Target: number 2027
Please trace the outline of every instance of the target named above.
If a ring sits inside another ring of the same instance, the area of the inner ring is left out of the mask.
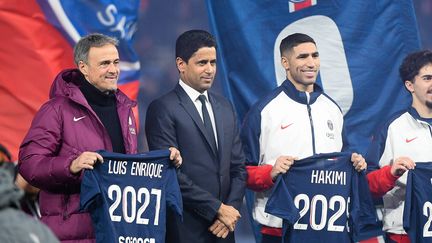
[[[115,222],[120,222],[123,216],[125,222],[130,223],[142,224],[147,225],[149,224],[149,218],[143,218],[143,215],[150,203],[150,199],[151,195],[156,195],[155,215],[153,221],[153,225],[158,225],[159,221],[159,216],[161,196],[161,190],[152,188],[151,192],[146,188],[143,187],[138,189],[138,192],[136,192],[135,188],[131,186],[126,186],[123,190],[117,185],[114,184],[108,187],[108,197],[112,200],[114,200],[113,204],[109,207],[109,212],[111,220]],[[122,211],[122,215],[115,215],[114,212],[118,207],[122,203],[121,207]],[[137,211],[137,201],[141,205]],[[130,214],[128,214],[128,209],[130,206]]]

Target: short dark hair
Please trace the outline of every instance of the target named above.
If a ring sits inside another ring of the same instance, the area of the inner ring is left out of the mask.
[[[407,80],[414,82],[414,78],[425,65],[432,64],[432,52],[429,50],[424,50],[416,52],[407,55],[400,66],[399,71],[400,76],[403,82]]]
[[[307,35],[302,33],[295,33],[288,36],[283,39],[280,45],[280,53],[282,57],[283,55],[283,53],[287,51],[290,51],[296,46],[303,43],[312,43],[316,45],[314,39]]]
[[[119,41],[115,38],[98,33],[92,33],[80,39],[77,43],[74,48],[74,61],[77,66],[78,66],[79,62],[82,61],[86,63],[88,63],[88,54],[91,47],[101,47],[108,44],[113,44],[111,45],[117,46]]]
[[[193,54],[199,49],[203,47],[216,47],[216,43],[215,39],[209,32],[202,30],[190,30],[185,32],[178,37],[176,41],[176,58],[179,57],[186,62],[190,59]]]

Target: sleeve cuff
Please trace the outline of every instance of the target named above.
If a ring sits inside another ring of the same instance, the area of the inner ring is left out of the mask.
[[[382,175],[385,176],[386,181],[393,182],[393,183],[401,176],[395,176],[391,174],[391,166],[389,165],[387,165],[382,168],[383,172]]]
[[[390,171],[391,170],[391,166],[387,165],[375,171],[373,171],[367,175],[367,178],[370,190],[372,194],[375,198],[381,197],[394,187],[396,180],[400,177],[396,176],[393,176]]]
[[[270,174],[273,167],[272,165],[263,165],[259,166],[246,166],[247,171],[248,175],[247,183],[247,187],[255,191],[263,191],[268,189],[272,187],[274,184]]]

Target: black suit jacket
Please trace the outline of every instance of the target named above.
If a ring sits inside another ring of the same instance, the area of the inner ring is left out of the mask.
[[[184,162],[177,173],[183,200],[183,222],[169,213],[167,229],[167,242],[189,243],[194,242],[234,242],[234,237],[231,233],[226,240],[220,240],[208,231],[208,227],[213,223],[216,218],[218,210],[222,202],[239,210],[242,203],[247,175],[245,169],[243,152],[238,133],[238,126],[232,105],[223,97],[211,92],[207,93],[213,110],[217,132],[218,149],[212,147],[201,118],[194,104],[181,86],[177,85],[171,92],[153,101],[147,110],[145,130],[150,150],[167,148],[173,146],[179,149]]]

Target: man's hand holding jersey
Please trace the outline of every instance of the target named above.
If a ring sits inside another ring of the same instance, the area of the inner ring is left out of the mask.
[[[102,156],[97,153],[87,151],[82,153],[74,160],[73,160],[69,168],[72,174],[76,174],[80,172],[81,170],[86,169],[93,169],[94,164],[98,161],[103,162],[103,160]]]
[[[182,158],[179,150],[178,149],[174,147],[171,147],[169,148],[170,152],[170,159],[175,167],[178,168],[181,166],[182,162]]]
[[[365,170],[367,168],[367,164],[365,160],[361,154],[353,153],[352,152],[351,161],[353,164],[353,165],[358,172]]]
[[[290,169],[294,162],[294,160],[295,160],[299,159],[297,157],[289,156],[282,156],[278,157],[270,173],[272,179],[274,182],[279,174],[284,174]]]
[[[391,166],[390,173],[394,176],[398,177],[405,173],[407,170],[414,169],[415,167],[415,163],[413,160],[408,157],[398,157],[393,161]]]

